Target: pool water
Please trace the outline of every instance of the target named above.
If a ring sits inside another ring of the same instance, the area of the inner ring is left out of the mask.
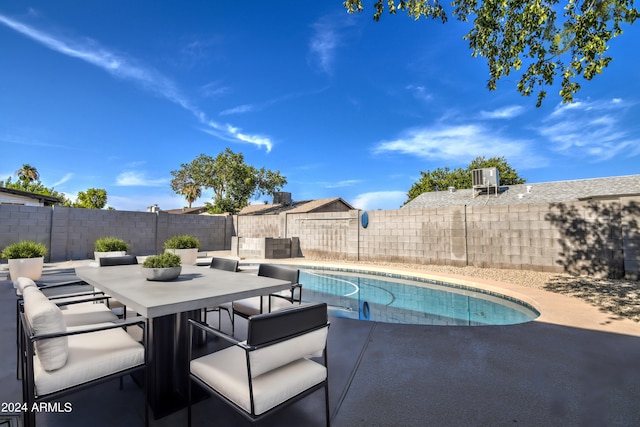
[[[397,277],[386,277],[357,273],[340,272],[321,270],[301,270],[299,282],[303,284],[303,300],[308,301],[327,302],[333,315],[342,317],[390,323],[467,326],[519,324],[533,320],[540,315],[534,308],[520,301],[488,292],[475,291],[470,288],[439,282]]]

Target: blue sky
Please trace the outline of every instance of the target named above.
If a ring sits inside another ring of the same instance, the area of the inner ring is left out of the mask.
[[[610,53],[615,58],[603,74],[584,84],[573,105],[562,105],[553,86],[541,108],[535,108],[535,97],[525,98],[515,91],[517,76],[498,81],[498,91],[488,92],[486,61],[473,57],[463,37],[470,27],[464,23],[415,20],[401,14],[373,22],[371,6],[359,15],[347,15],[341,0],[316,2],[98,1],[42,1],[4,0],[0,6],[0,178],[10,177],[26,162],[38,168],[43,183],[71,197],[91,187],[107,189],[108,205],[120,210],[143,211],[153,203],[164,209],[180,208],[187,203],[169,189],[170,173],[202,153],[215,156],[227,147],[244,154],[247,164],[279,171],[289,180],[283,191],[291,192],[294,201],[339,196],[360,209],[396,209],[406,201],[406,193],[423,171],[444,167],[466,167],[476,156],[503,156],[529,183],[635,174],[640,173],[640,65],[636,50],[640,42],[639,25],[622,27],[625,33],[613,41]],[[213,195],[208,190],[195,205],[203,205]]]

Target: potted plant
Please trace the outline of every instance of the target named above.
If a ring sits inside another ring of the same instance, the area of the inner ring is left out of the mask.
[[[179,255],[166,252],[159,255],[148,256],[142,264],[142,273],[149,281],[168,281],[177,278],[181,272],[181,259]]]
[[[5,247],[0,255],[3,258],[8,259],[9,272],[11,279],[15,281],[19,277],[26,277],[35,280],[41,279],[42,274],[44,257],[47,253],[47,249],[45,245],[37,242],[26,240],[11,244]]]
[[[99,259],[103,257],[124,256],[129,249],[129,245],[123,240],[115,237],[102,237],[97,239],[94,243],[94,258],[99,264]]]
[[[180,256],[182,260],[182,264],[191,265],[195,265],[197,261],[197,256],[200,245],[199,239],[197,237],[189,235],[178,235],[170,238],[164,242],[165,252],[169,252]]]

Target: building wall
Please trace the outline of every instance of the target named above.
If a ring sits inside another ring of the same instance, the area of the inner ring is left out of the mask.
[[[118,237],[130,244],[130,253],[134,255],[149,255],[162,252],[164,241],[175,234],[190,234],[199,238],[202,251],[224,250],[230,248],[230,237],[233,231],[233,221],[227,216],[187,215],[174,215],[163,212],[156,213],[86,209],[62,207],[41,207],[6,205],[0,205],[0,248],[19,240],[34,240],[45,244],[49,252],[47,262],[93,258],[94,242],[98,237]]]
[[[12,204],[16,205],[37,206],[43,206],[43,203],[36,199],[13,194],[10,193],[0,192],[0,204]]]

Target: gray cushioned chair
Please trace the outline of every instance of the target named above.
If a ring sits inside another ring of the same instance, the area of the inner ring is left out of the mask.
[[[238,272],[239,265],[239,261],[234,259],[218,257],[213,257],[210,263],[209,268],[222,270],[233,272]],[[232,327],[232,335],[234,330],[233,322],[232,307],[232,303],[228,302],[220,305],[216,307],[209,309],[205,309],[204,317],[204,321],[207,322],[207,313],[210,311],[218,311],[218,328],[221,329],[221,312],[222,310],[226,311],[231,323]]]
[[[246,341],[241,342],[203,323],[189,319],[192,339],[202,330],[222,338],[234,345],[194,359],[189,345],[190,378],[231,407],[245,418],[255,423],[284,407],[322,388],[324,392],[326,425],[330,425],[328,386],[327,352],[328,320],[326,303],[302,305],[269,313],[250,316],[248,320],[248,333]],[[191,425],[192,412],[191,403],[192,397],[189,393],[188,425]]]
[[[122,328],[134,324],[144,325],[146,319],[138,318],[123,321],[71,327],[66,324],[62,310],[35,287],[26,287],[24,291],[23,309],[20,315],[22,327],[24,347],[21,353],[23,399],[27,408],[32,408],[36,402],[45,402],[58,401],[60,397],[98,383],[123,376],[136,371],[144,371],[146,358],[145,353],[146,333],[143,337],[144,344],[139,343]],[[29,427],[36,426],[36,412],[27,410],[24,414],[24,426]],[[146,401],[146,379],[144,387],[145,425],[148,425],[148,413]]]
[[[128,265],[134,265],[138,264],[137,257],[132,255],[123,255],[125,256],[103,257],[99,258],[99,263],[100,267],[106,267]],[[128,314],[127,311],[126,306],[120,302],[114,299],[110,299],[109,304],[110,308],[114,310],[119,316],[126,319]],[[138,315],[134,312],[131,312],[132,315]]]
[[[250,316],[257,314],[274,311],[285,308],[289,308],[295,303],[300,304],[302,300],[302,286],[299,282],[299,270],[284,266],[271,264],[260,264],[258,270],[258,276],[269,277],[288,281],[292,284],[290,290],[258,297],[252,297],[232,302],[233,316],[237,315],[246,319]]]

